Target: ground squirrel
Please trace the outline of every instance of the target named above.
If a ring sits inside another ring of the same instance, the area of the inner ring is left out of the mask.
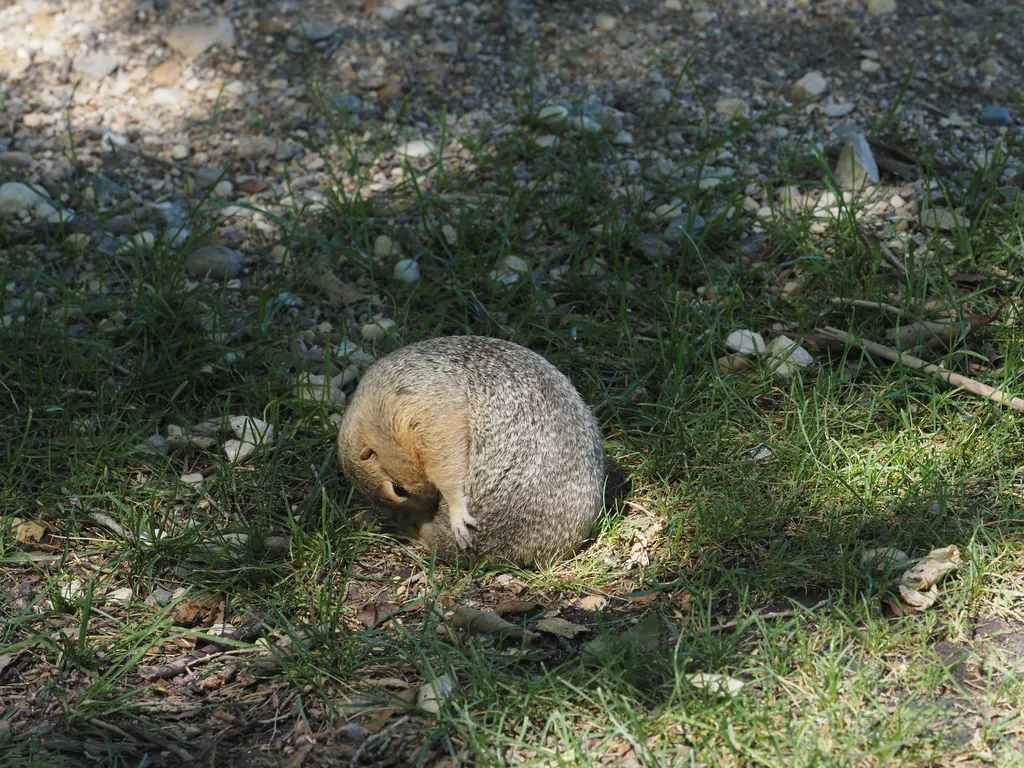
[[[529,566],[542,565],[575,551],[587,539],[604,506],[606,475],[614,495],[623,496],[627,483],[616,464],[607,461],[597,420],[567,378],[539,354],[507,341],[486,337],[438,337],[403,347],[368,367],[349,403],[339,428],[338,450],[343,473],[361,495],[398,524],[399,529],[448,561],[469,554]]]

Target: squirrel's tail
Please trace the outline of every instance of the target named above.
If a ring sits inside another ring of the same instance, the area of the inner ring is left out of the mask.
[[[604,497],[604,514],[611,514],[619,511],[632,489],[632,479],[612,457],[606,457]]]

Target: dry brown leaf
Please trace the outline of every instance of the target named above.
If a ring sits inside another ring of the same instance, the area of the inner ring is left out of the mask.
[[[650,592],[646,594],[634,594],[623,596],[630,602],[643,605],[655,602],[659,597],[660,593],[656,592]]]
[[[536,621],[536,628],[541,631],[561,637],[569,639],[573,638],[578,634],[588,631],[588,627],[573,623],[561,618],[545,618]]]
[[[240,184],[239,190],[247,194],[256,194],[266,190],[269,186],[266,182],[259,180],[253,180]]]
[[[607,603],[607,599],[601,595],[590,595],[580,599],[576,604],[576,606],[583,610],[594,612],[601,610]]]
[[[507,637],[521,638],[528,644],[538,638],[537,634],[520,626],[512,624],[494,613],[482,611],[465,606],[456,606],[452,619],[454,626],[464,629],[471,634],[495,634]]]
[[[17,655],[8,653],[0,655],[0,675],[17,657]]]
[[[718,366],[718,370],[721,375],[728,375],[741,372],[750,366],[750,360],[744,356],[739,354],[730,353],[718,358],[717,362]]]
[[[321,263],[317,266],[315,285],[326,294],[328,306],[337,307],[344,305],[351,305],[357,303],[366,297],[365,293],[353,284],[342,280],[333,273],[325,264]]]
[[[216,672],[198,682],[198,686],[202,689],[207,691],[214,690],[233,681],[237,675],[238,668],[237,665],[232,665]]]
[[[511,600],[507,600],[500,603],[495,609],[495,613],[500,615],[511,614],[527,614],[532,613],[542,608],[541,604],[531,601]]]
[[[16,517],[12,521],[12,525],[11,532],[15,540],[20,543],[35,542],[39,542],[45,533],[45,527],[40,523],[33,521],[26,521]]]
[[[177,626],[186,628],[209,627],[223,620],[224,602],[216,598],[201,600],[197,598],[184,600],[175,607],[174,622]]]
[[[708,690],[719,693],[724,693],[733,694],[737,692],[746,684],[742,681],[719,674],[699,672],[697,673],[686,675],[686,679],[695,687]]]
[[[960,560],[960,554],[958,549],[954,544],[947,547],[932,550],[927,556],[904,573],[903,582],[910,588],[916,590],[928,589],[938,583],[945,574],[957,568]]]
[[[899,589],[900,595],[903,602],[903,607],[921,611],[928,609],[935,603],[938,597],[938,590],[934,586],[923,592],[909,587],[904,584],[900,584]]]
[[[369,630],[386,623],[397,613],[401,610],[400,606],[392,603],[368,603],[361,608],[357,614],[357,617]]]

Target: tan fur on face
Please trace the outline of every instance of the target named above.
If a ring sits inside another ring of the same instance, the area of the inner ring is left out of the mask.
[[[468,413],[450,398],[425,398],[401,390],[377,389],[363,392],[348,405],[339,433],[339,453],[345,473],[353,478],[359,490],[373,502],[386,507],[421,510],[435,506],[441,494],[439,488],[460,487],[466,472],[468,436]]]

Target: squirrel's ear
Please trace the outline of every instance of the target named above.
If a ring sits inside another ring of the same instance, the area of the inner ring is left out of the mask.
[[[373,457],[374,453],[373,449],[369,447],[364,447],[359,456],[360,460],[365,461]]]

